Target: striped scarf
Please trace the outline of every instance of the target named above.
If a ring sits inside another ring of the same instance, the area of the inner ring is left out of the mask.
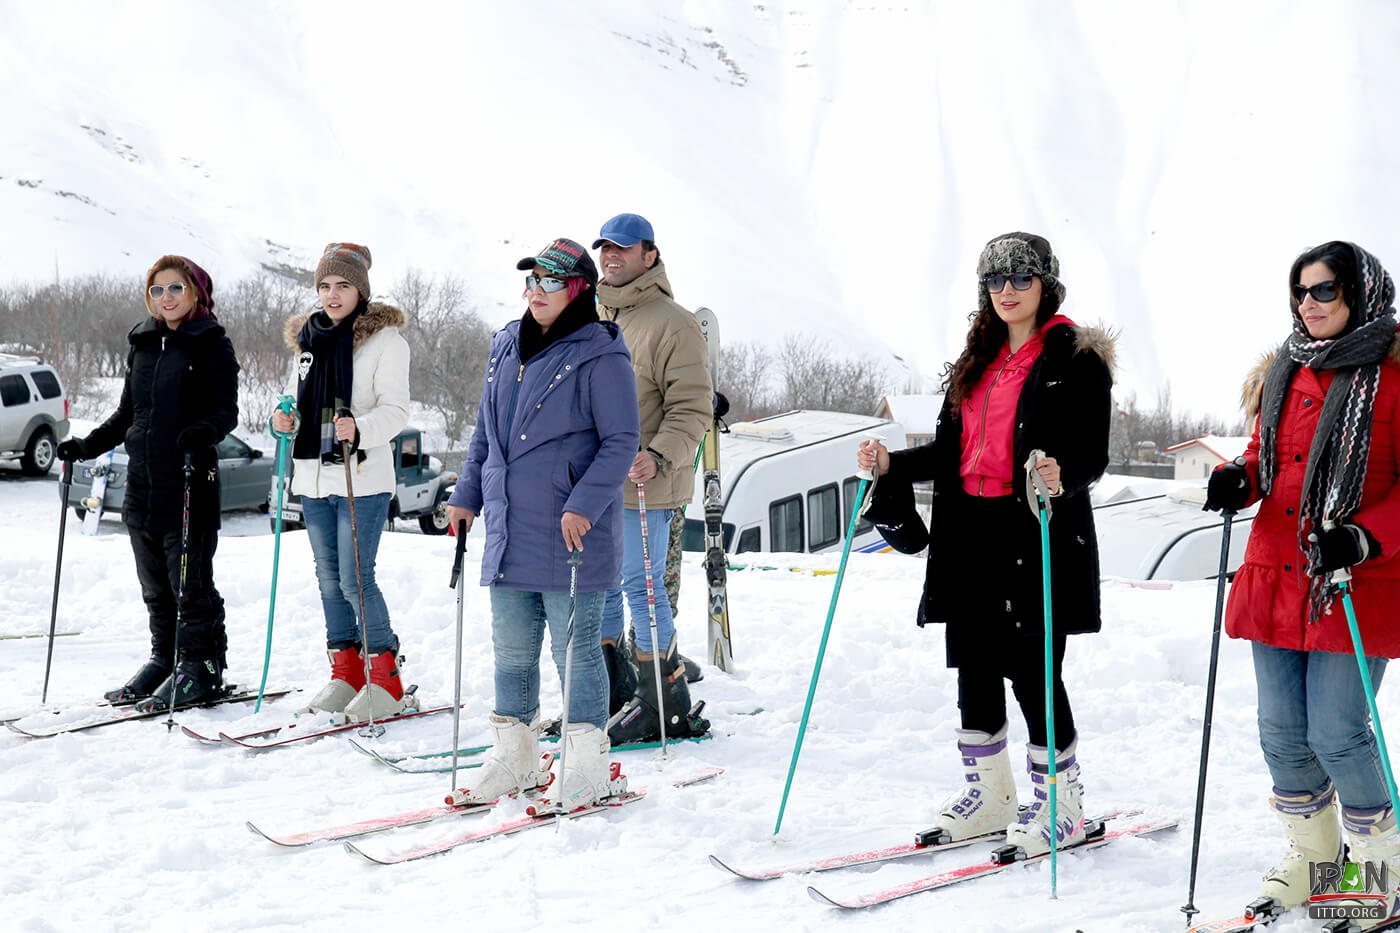
[[[1368,461],[1374,407],[1380,380],[1380,368],[1396,336],[1395,288],[1391,278],[1375,257],[1354,245],[1361,288],[1360,308],[1351,308],[1353,328],[1331,339],[1312,339],[1297,309],[1293,308],[1293,331],[1275,356],[1263,383],[1260,413],[1259,481],[1261,494],[1268,496],[1277,473],[1277,435],[1285,396],[1299,366],[1336,371],[1327,393],[1308,455],[1299,508],[1299,546],[1308,559],[1310,622],[1316,622],[1334,594],[1334,587],[1319,567],[1319,549],[1307,536],[1329,525],[1347,522],[1359,508]]]

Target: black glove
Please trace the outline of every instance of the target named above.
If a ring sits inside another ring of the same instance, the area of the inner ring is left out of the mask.
[[[83,440],[76,438],[68,438],[57,445],[56,452],[59,459],[66,462],[72,462],[88,458],[87,449]]]
[[[1237,460],[1217,468],[1209,478],[1206,497],[1203,510],[1237,512],[1245,506],[1251,494],[1251,484],[1246,467]]]
[[[215,430],[207,424],[197,423],[182,430],[177,438],[177,446],[184,451],[193,451],[205,449],[214,445],[217,439]]]
[[[1380,547],[1375,538],[1361,526],[1354,524],[1343,524],[1323,531],[1320,535],[1315,532],[1309,535],[1309,540],[1317,545],[1318,553],[1317,571],[1327,574],[1343,568],[1355,566],[1370,558],[1380,556]]]

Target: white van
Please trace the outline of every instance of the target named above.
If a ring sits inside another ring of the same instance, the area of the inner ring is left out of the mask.
[[[900,424],[871,416],[837,412],[800,410],[733,424],[720,437],[723,541],[727,555],[749,552],[821,552],[841,549],[858,485],[855,460],[858,444],[867,436],[880,436],[891,450],[905,447],[905,432]],[[697,475],[694,498],[686,509],[683,548],[688,551],[704,551],[703,466]],[[872,524],[859,521],[851,550],[876,551],[889,548]]]

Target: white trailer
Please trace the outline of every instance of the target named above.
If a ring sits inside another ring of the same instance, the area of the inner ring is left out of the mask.
[[[728,555],[750,552],[819,552],[841,550],[858,486],[855,457],[861,439],[878,435],[892,451],[905,447],[905,432],[901,424],[872,416],[826,411],[799,410],[732,425],[720,435],[724,546]],[[697,478],[695,494],[686,511],[683,548],[688,551],[703,551],[703,487]],[[872,524],[863,521],[858,524],[851,550],[877,551],[889,548]]]

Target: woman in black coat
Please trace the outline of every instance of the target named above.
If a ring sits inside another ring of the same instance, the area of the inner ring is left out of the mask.
[[[130,330],[127,370],[118,409],[84,439],[71,438],[58,445],[59,458],[69,461],[94,457],[124,442],[129,461],[122,509],[150,619],[151,657],[125,686],[106,694],[113,703],[138,703],[138,707],[157,710],[169,704],[173,688],[177,706],[201,702],[220,696],[227,644],[223,603],[211,577],[220,519],[217,443],[237,425],[237,363],[231,342],[213,314],[212,282],[206,271],[185,257],[163,256],[146,275],[146,307],[150,317]],[[183,599],[179,601],[186,456],[191,462],[188,542]],[[179,657],[175,657],[177,618]]]
[[[857,461],[879,476],[866,513],[893,546],[910,554],[928,546],[928,562],[917,624],[944,623],[947,665],[957,669],[961,723],[958,745],[967,771],[966,785],[945,800],[937,823],[955,840],[1008,828],[1008,841],[1034,854],[1048,852],[1050,833],[1046,790],[1048,764],[1044,671],[1044,611],[1039,518],[1027,495],[1027,463],[1033,451],[1044,452],[1034,466],[1052,493],[1050,531],[1059,838],[1061,847],[1083,839],[1082,799],[1073,717],[1061,675],[1067,634],[1099,631],[1098,554],[1088,490],[1107,466],[1113,339],[1102,330],[1077,326],[1058,312],[1065,296],[1057,259],[1044,237],[1016,232],[991,240],[978,260],[979,301],[964,351],[945,373],[945,400],[931,444],[892,453],[873,440],[862,445]],[[1004,680],[1010,680],[1030,733],[1027,763],[1037,797],[1020,818],[1008,749]],[[931,526],[926,530],[914,506],[912,483],[933,481]]]

